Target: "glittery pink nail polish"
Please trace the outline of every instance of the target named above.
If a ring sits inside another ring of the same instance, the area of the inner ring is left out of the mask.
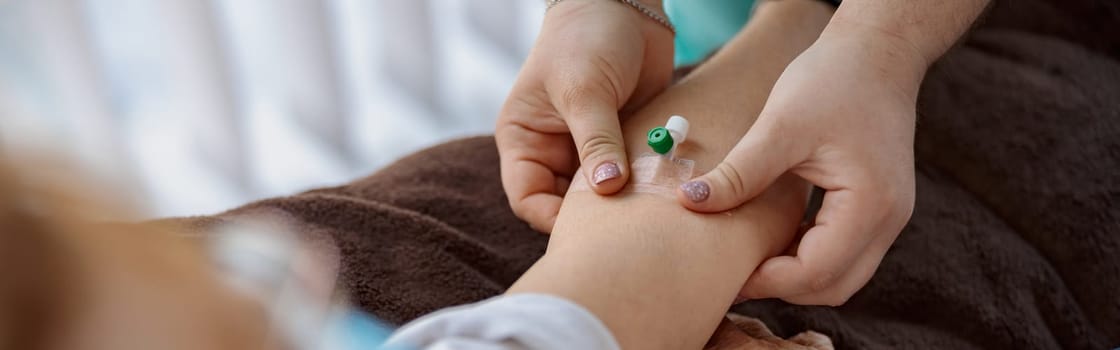
[[[702,181],[697,181],[693,180],[685,183],[680,186],[681,190],[690,201],[698,203],[708,199],[710,192],[710,188],[708,184]]]
[[[620,177],[621,173],[619,167],[615,163],[611,162],[607,162],[598,166],[595,171],[593,175],[593,181],[595,184],[599,184],[605,181],[616,178]]]

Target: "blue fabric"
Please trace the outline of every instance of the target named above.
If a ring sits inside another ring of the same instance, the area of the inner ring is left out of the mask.
[[[330,322],[327,326],[325,337],[321,342],[316,344],[318,349],[343,350],[406,350],[393,347],[384,347],[383,343],[388,339],[392,331],[390,327],[374,317],[361,311],[349,310],[339,317]]]
[[[743,26],[747,22],[754,4],[755,0],[665,0],[664,4],[667,15],[677,28],[677,34],[675,40],[675,65],[679,66],[692,64],[701,60],[732,38]]]

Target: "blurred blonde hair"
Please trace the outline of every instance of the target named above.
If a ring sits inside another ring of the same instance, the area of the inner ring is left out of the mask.
[[[125,217],[116,213],[122,205],[88,190],[92,185],[82,183],[82,172],[59,162],[36,160],[17,163],[0,156],[0,281],[0,349],[47,349],[79,347],[86,349],[258,349],[267,347],[264,317],[260,307],[233,292],[223,285],[197,239],[172,233],[164,228],[134,224],[95,223],[90,218]]]

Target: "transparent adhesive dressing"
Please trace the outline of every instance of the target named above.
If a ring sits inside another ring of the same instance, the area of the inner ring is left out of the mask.
[[[680,116],[671,116],[665,126],[651,129],[647,136],[649,145],[654,152],[647,152],[636,158],[630,165],[631,174],[629,182],[621,192],[634,192],[660,194],[674,198],[677,187],[693,178],[694,160],[675,157],[677,146],[686,141],[689,128],[688,120]],[[586,179],[582,176],[575,176],[568,192],[592,191]]]
[[[694,161],[689,159],[673,158],[667,155],[660,155],[653,153],[645,153],[632,162],[630,168],[631,172],[630,181],[621,192],[651,193],[674,197],[676,188],[693,177]],[[569,189],[569,193],[592,191],[584,176],[576,176]]]

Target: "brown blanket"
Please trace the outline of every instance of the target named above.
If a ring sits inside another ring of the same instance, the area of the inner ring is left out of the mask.
[[[782,337],[812,329],[832,337],[838,348],[1005,349],[1106,349],[1120,345],[1120,166],[1120,2],[1087,0],[1060,2],[1017,0],[998,4],[971,37],[936,64],[925,82],[920,99],[917,144],[918,193],[915,214],[868,285],[846,304],[838,308],[795,306],[772,300],[754,301],[732,308],[739,313],[760,318]],[[414,154],[366,178],[342,186],[257,202],[216,216],[172,220],[192,230],[205,230],[214,223],[259,215],[283,215],[310,237],[331,237],[341,254],[341,281],[359,306],[396,325],[442,307],[480,300],[501,293],[542,253],[548,237],[534,232],[510,213],[499,182],[497,155],[492,137],[480,137],[448,143]]]

